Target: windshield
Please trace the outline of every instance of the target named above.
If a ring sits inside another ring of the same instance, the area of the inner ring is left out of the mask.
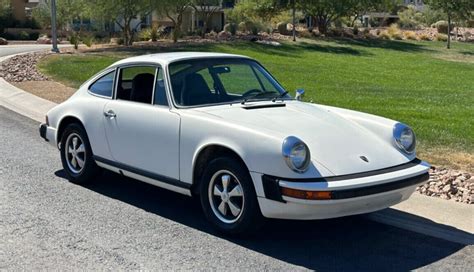
[[[256,62],[248,59],[230,58],[211,58],[209,59],[198,59],[175,62],[169,65],[169,70],[173,94],[175,103],[179,106],[192,106],[242,102],[261,100],[291,99],[281,85],[262,67]]]

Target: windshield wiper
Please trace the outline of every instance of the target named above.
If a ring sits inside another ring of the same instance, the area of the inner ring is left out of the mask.
[[[282,98],[288,94],[290,92],[286,91],[282,93],[272,99],[272,102],[276,102],[276,100]]]

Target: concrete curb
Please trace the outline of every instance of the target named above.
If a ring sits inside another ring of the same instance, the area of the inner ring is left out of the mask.
[[[20,89],[12,85],[7,82],[2,78],[0,78],[0,105],[34,120],[40,122],[44,122],[46,113],[52,108],[57,105],[56,103],[49,101],[31,94]]]
[[[434,198],[421,195],[414,193],[410,199],[391,208],[365,215],[363,216],[370,220],[430,236],[465,245],[474,245],[474,209],[469,205]],[[42,123],[46,113],[57,104],[26,92],[8,83],[2,78],[0,78],[0,105]],[[14,56],[14,54],[9,56],[0,58],[0,62],[5,60]]]
[[[414,193],[408,200],[392,207],[381,211],[365,215],[369,219],[381,223],[438,238],[465,245],[474,245],[474,208],[472,205],[450,201],[418,194]]]

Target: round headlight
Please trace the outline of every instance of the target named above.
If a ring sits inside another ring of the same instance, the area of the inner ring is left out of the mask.
[[[400,123],[396,123],[393,129],[393,136],[397,147],[406,153],[410,154],[414,152],[415,151],[416,143],[416,139],[414,131],[409,127],[404,124]]]
[[[288,136],[283,142],[282,149],[282,153],[285,160],[290,169],[296,172],[301,173],[305,172],[308,168],[310,161],[310,152],[307,146],[304,142],[297,138],[293,136]]]

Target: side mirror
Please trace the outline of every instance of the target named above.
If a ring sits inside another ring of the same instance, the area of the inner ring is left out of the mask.
[[[305,91],[304,89],[297,89],[296,92],[295,99],[299,101],[301,101],[304,95]]]

